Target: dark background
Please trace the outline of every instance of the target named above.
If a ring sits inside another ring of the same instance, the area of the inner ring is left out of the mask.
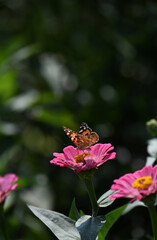
[[[35,239],[42,240],[53,239],[51,233],[27,208],[26,203],[54,210],[68,215],[72,200],[76,196],[76,203],[78,208],[83,210],[87,214],[91,213],[90,203],[84,187],[77,177],[71,170],[54,166],[49,163],[53,156],[53,152],[62,152],[63,147],[71,144],[62,129],[63,124],[78,132],[81,121],[87,122],[91,128],[99,134],[101,143],[111,142],[115,147],[117,158],[106,163],[95,173],[94,180],[97,198],[109,189],[114,179],[119,177],[128,172],[132,172],[143,167],[147,156],[146,148],[148,136],[145,124],[150,118],[156,118],[157,96],[157,60],[157,1],[135,1],[113,0],[109,1],[56,0],[35,1],[25,0],[0,0],[0,176],[13,171],[19,176],[19,188],[8,197],[6,204],[6,213],[10,239],[15,240],[28,240]],[[107,238],[112,240],[127,239],[148,239],[147,236],[152,234],[149,217],[146,208],[137,208],[125,216],[121,217],[111,230]],[[101,209],[99,214],[104,214],[127,201],[118,199],[113,205],[106,209]]]

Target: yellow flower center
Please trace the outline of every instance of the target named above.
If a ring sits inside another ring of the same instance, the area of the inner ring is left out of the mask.
[[[151,176],[146,176],[139,178],[135,180],[132,184],[133,189],[134,188],[137,188],[139,190],[147,190],[152,183],[153,181]]]
[[[83,162],[81,163],[85,164],[85,160],[84,159],[87,155],[91,155],[91,153],[85,152],[80,154],[76,156],[75,155],[74,162],[78,163]]]

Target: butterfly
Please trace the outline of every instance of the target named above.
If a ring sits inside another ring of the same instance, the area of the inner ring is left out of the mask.
[[[99,137],[97,133],[93,131],[92,130],[87,124],[88,123],[82,122],[84,123],[81,123],[79,132],[78,133],[64,126],[63,127],[64,130],[67,135],[76,146],[77,148],[81,150],[88,149],[93,145],[99,141]]]

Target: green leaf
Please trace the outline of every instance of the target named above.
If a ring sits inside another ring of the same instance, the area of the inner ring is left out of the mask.
[[[111,202],[110,197],[111,195],[117,191],[114,191],[110,189],[111,190],[109,190],[106,192],[99,198],[97,202],[99,207],[106,207],[112,204],[115,200],[112,200]]]
[[[150,165],[154,165],[157,160],[155,157],[150,157],[149,155],[146,159],[146,166]]]
[[[39,208],[32,206],[29,205],[30,210],[48,227],[59,240],[79,240],[81,239],[79,233],[76,228],[75,225],[75,221],[74,221],[66,216],[57,212],[45,209]]]
[[[84,215],[76,222],[76,226],[81,236],[81,240],[95,240],[99,231],[102,227],[105,221],[105,216],[102,216],[92,217],[88,215]]]
[[[154,206],[157,206],[157,194],[155,194],[155,201]]]
[[[76,206],[75,199],[74,197],[74,200],[73,200],[69,214],[69,217],[74,220],[78,220],[81,216],[81,215],[78,210]]]
[[[84,210],[80,210],[80,215],[83,216],[86,214],[82,211]]]
[[[139,206],[146,207],[146,205],[144,204],[145,203],[139,200],[136,201],[132,203],[128,203],[127,206],[123,212],[122,216],[123,215],[124,215],[131,211],[132,209]]]
[[[101,230],[99,231],[98,236],[98,240],[104,240],[108,232],[113,225],[118,219],[122,214],[124,210],[127,206],[127,205],[128,204],[124,205],[110,212],[106,215],[106,220]]]

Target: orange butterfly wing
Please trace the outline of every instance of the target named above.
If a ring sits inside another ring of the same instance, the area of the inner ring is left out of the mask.
[[[66,134],[77,147],[78,136],[78,133],[77,133],[70,129],[64,126],[63,125],[63,130],[64,130]]]
[[[64,126],[63,127],[64,130],[67,135],[71,140],[77,147],[79,149],[88,149],[97,142],[99,141],[99,137],[97,133],[92,131],[92,129],[88,127],[89,126],[85,123],[83,123],[80,125],[80,129],[79,133],[74,132],[74,131]]]

